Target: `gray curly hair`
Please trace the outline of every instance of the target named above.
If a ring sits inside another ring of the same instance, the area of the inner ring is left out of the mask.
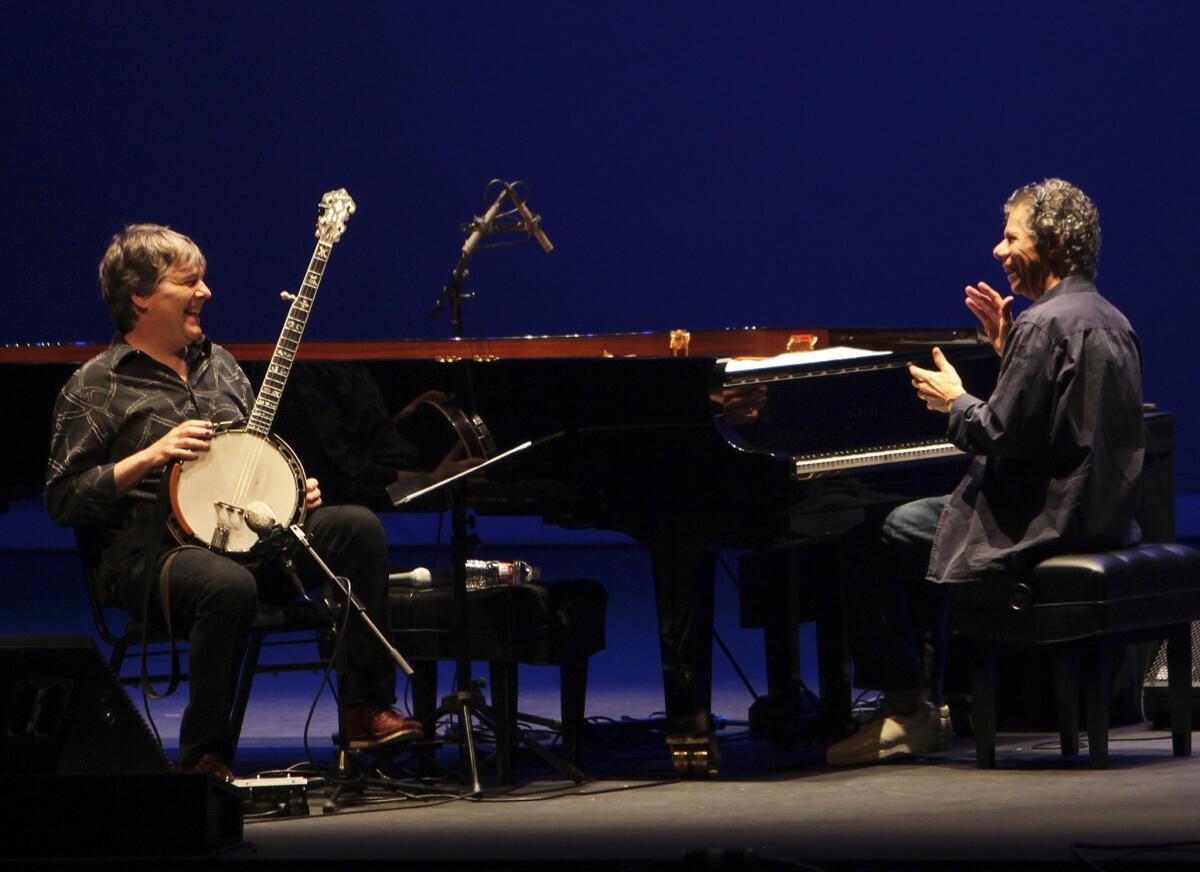
[[[1005,203],[1004,210],[1006,217],[1019,205],[1027,204],[1031,205],[1028,226],[1035,238],[1036,250],[1048,263],[1056,275],[1063,277],[1078,274],[1090,280],[1095,278],[1100,244],[1100,231],[1097,208],[1086,194],[1070,183],[1058,178],[1049,178],[1039,182],[1031,183],[1015,190]]]
[[[109,308],[114,323],[123,336],[133,329],[138,317],[131,299],[131,295],[148,296],[154,293],[159,282],[176,266],[206,268],[205,256],[191,239],[165,226],[152,224],[135,224],[114,235],[98,269],[102,295]]]

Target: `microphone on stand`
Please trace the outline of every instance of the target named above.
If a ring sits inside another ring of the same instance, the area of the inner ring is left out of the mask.
[[[485,233],[489,232],[492,222],[499,211],[504,198],[509,195],[509,190],[505,188],[481,218],[475,223],[475,228],[465,241],[462,247],[463,256],[469,257],[472,253]]]
[[[282,529],[273,510],[270,505],[262,501],[254,501],[245,507],[244,516],[247,526],[261,537],[273,533],[277,528]]]
[[[244,508],[244,516],[247,526],[259,535],[260,539],[267,547],[276,549],[284,572],[294,584],[302,597],[308,602],[313,603],[298,575],[294,561],[288,552],[288,546],[297,544],[297,540],[290,530],[279,524],[276,516],[270,505],[262,501],[253,501]]]
[[[553,250],[553,245],[540,227],[540,216],[534,215],[523,200],[519,197],[513,187],[507,185],[507,191],[510,198],[526,223],[526,228],[540,244],[544,251],[548,253]]]

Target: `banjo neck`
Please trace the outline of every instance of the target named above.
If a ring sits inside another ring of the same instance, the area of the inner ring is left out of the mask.
[[[298,292],[294,296],[265,378],[245,426],[217,432],[208,450],[195,460],[177,463],[171,469],[169,483],[171,505],[170,530],[182,544],[197,542],[224,554],[248,554],[259,539],[245,515],[255,503],[265,505],[284,526],[303,519],[305,488],[303,468],[295,454],[270,431],[333,245],[341,238],[347,219],[357,208],[344,188],[324,194],[316,234],[318,241]]]
[[[347,218],[355,211],[356,206],[344,188],[325,194],[321,204],[323,208],[316,233],[318,240],[297,293],[293,295],[288,313],[246,426],[248,432],[265,438],[270,432],[289,375],[333,246],[341,238]]]

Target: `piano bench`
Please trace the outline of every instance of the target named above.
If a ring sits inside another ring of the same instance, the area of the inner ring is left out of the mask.
[[[1115,646],[1133,642],[1165,640],[1167,647],[1173,755],[1191,755],[1191,714],[1190,691],[1191,659],[1190,622],[1200,619],[1200,552],[1178,544],[1148,544],[1121,551],[1056,556],[1039,563],[1028,577],[952,585],[951,630],[972,643],[971,687],[978,768],[995,768],[996,661],[1005,648],[1039,646],[1052,657],[1062,755],[1078,755],[1079,712],[1078,708],[1081,674],[1086,708],[1090,768],[1101,769],[1107,767],[1109,714],[1112,690],[1109,653]]]
[[[468,592],[468,656],[472,661],[488,661],[492,708],[511,724],[518,720],[518,664],[557,665],[560,671],[561,728],[564,756],[578,766],[584,721],[589,656],[605,648],[606,589],[596,580],[579,579],[498,587]],[[429,733],[437,705],[437,660],[456,660],[453,591],[448,587],[418,587],[393,583],[388,591],[393,643],[414,668],[412,679],[414,716],[423,721]],[[501,782],[512,781],[512,757],[516,742],[497,739],[497,764]]]

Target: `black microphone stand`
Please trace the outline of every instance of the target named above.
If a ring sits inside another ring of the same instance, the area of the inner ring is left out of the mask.
[[[469,616],[466,580],[466,565],[468,557],[467,506],[465,481],[451,482],[446,488],[446,500],[451,516],[451,557],[453,573],[453,613],[452,630],[456,647],[455,692],[444,697],[435,717],[445,714],[456,715],[459,721],[460,761],[465,759],[464,782],[469,778],[473,795],[482,791],[472,725],[475,718],[491,728],[498,743],[516,737],[559,772],[579,784],[585,778],[577,767],[548,750],[515,724],[511,723],[486,704],[480,691],[470,677]],[[507,227],[494,227],[493,222],[504,199],[512,194],[512,184],[494,179],[488,186],[500,182],[502,190],[485,214],[470,225],[471,233],[463,245],[459,259],[431,314],[435,318],[444,306],[450,306],[450,320],[455,338],[461,340],[464,336],[461,312],[461,302],[474,296],[462,294],[461,283],[467,277],[470,259],[481,238],[488,233],[511,230]],[[469,412],[477,412],[468,368],[464,373]]]
[[[412,667],[370,617],[361,602],[354,594],[348,579],[335,573],[322,558],[298,523],[286,528],[276,523],[264,531],[254,530],[261,536],[254,549],[257,553],[277,556],[282,571],[291,581],[305,601],[316,606],[298,575],[292,556],[298,547],[306,551],[334,588],[341,592],[347,612],[357,615],[383,646],[396,665],[409,677],[414,673]],[[339,697],[337,705],[338,731],[338,748],[334,762],[330,768],[329,780],[334,783],[334,790],[323,806],[323,813],[335,812],[341,807],[344,790],[360,779],[353,774],[352,761],[357,759],[348,735],[345,706]],[[330,629],[336,638],[347,622],[339,622],[334,608],[326,601],[317,607],[330,619]],[[345,640],[337,640],[335,646],[343,644]]]

